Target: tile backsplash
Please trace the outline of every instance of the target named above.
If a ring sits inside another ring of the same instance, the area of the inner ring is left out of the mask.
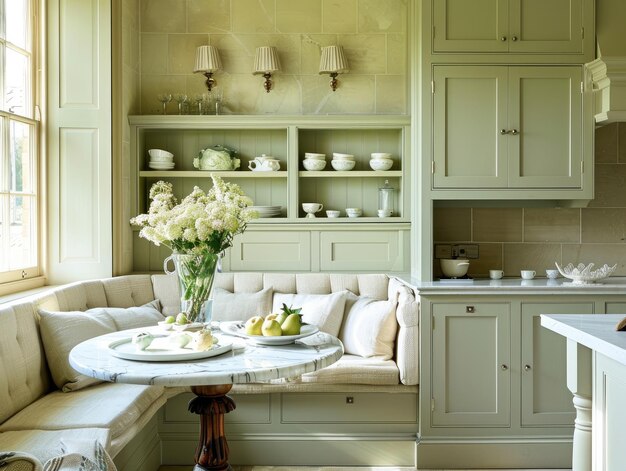
[[[554,262],[571,263],[619,264],[614,275],[626,277],[626,123],[614,123],[597,129],[595,137],[595,197],[586,208],[537,208],[533,207],[497,208],[471,207],[435,208],[433,226],[435,243],[474,243],[479,245],[479,259],[470,261],[469,275],[475,277],[488,277],[488,269],[503,269],[507,277],[519,277],[522,269],[536,270],[539,276],[545,276],[545,269],[554,268]],[[441,276],[439,261],[434,260],[434,277]]]
[[[218,47],[224,68],[213,76],[224,93],[224,113],[243,114],[304,114],[353,113],[406,114],[408,103],[407,30],[408,0],[140,0],[141,88],[140,108],[142,114],[159,114],[161,109],[156,97],[160,92],[185,93],[190,96],[207,92],[202,74],[193,74],[196,47],[208,44]],[[318,73],[321,45],[343,45],[349,64],[350,72],[339,76],[339,89],[333,93],[329,86],[329,77]],[[264,92],[262,77],[252,75],[255,50],[259,46],[276,46],[283,70],[273,76],[274,87],[270,93]],[[168,113],[175,113],[177,105],[173,100],[168,106]]]

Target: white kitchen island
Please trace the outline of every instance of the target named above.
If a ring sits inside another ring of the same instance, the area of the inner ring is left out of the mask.
[[[541,325],[546,328],[567,338],[567,385],[574,395],[574,402],[577,412],[573,449],[573,471],[610,471],[626,469],[626,409],[624,400],[626,399],[626,332],[619,332],[614,329],[617,323],[626,316],[622,314],[599,314],[580,315],[559,314],[561,315],[541,315]]]

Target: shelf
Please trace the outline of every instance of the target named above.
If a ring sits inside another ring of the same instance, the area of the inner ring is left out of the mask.
[[[367,170],[363,171],[337,171],[333,170],[325,171],[304,171],[299,171],[299,177],[308,178],[313,178],[328,177],[335,178],[358,177],[373,177],[377,178],[390,177],[402,177],[402,170],[380,171]]]
[[[212,173],[223,178],[287,178],[287,171],[264,172],[240,171],[202,171],[198,170],[190,171],[165,171],[151,170],[147,171],[139,171],[139,177],[159,177],[182,178],[208,178]]]

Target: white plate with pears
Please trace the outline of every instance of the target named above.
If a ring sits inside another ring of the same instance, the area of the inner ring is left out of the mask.
[[[260,345],[285,345],[293,343],[297,340],[317,333],[319,330],[317,326],[309,324],[301,324],[300,334],[296,335],[277,335],[273,336],[255,335],[248,335],[245,330],[245,322],[243,321],[220,322],[220,329],[227,334],[242,337],[248,339],[253,343]]]

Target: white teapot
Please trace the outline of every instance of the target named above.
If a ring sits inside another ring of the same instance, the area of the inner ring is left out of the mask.
[[[280,162],[279,160],[265,154],[263,154],[259,157],[257,157],[250,161],[248,165],[248,168],[253,171],[278,171],[280,168]]]

